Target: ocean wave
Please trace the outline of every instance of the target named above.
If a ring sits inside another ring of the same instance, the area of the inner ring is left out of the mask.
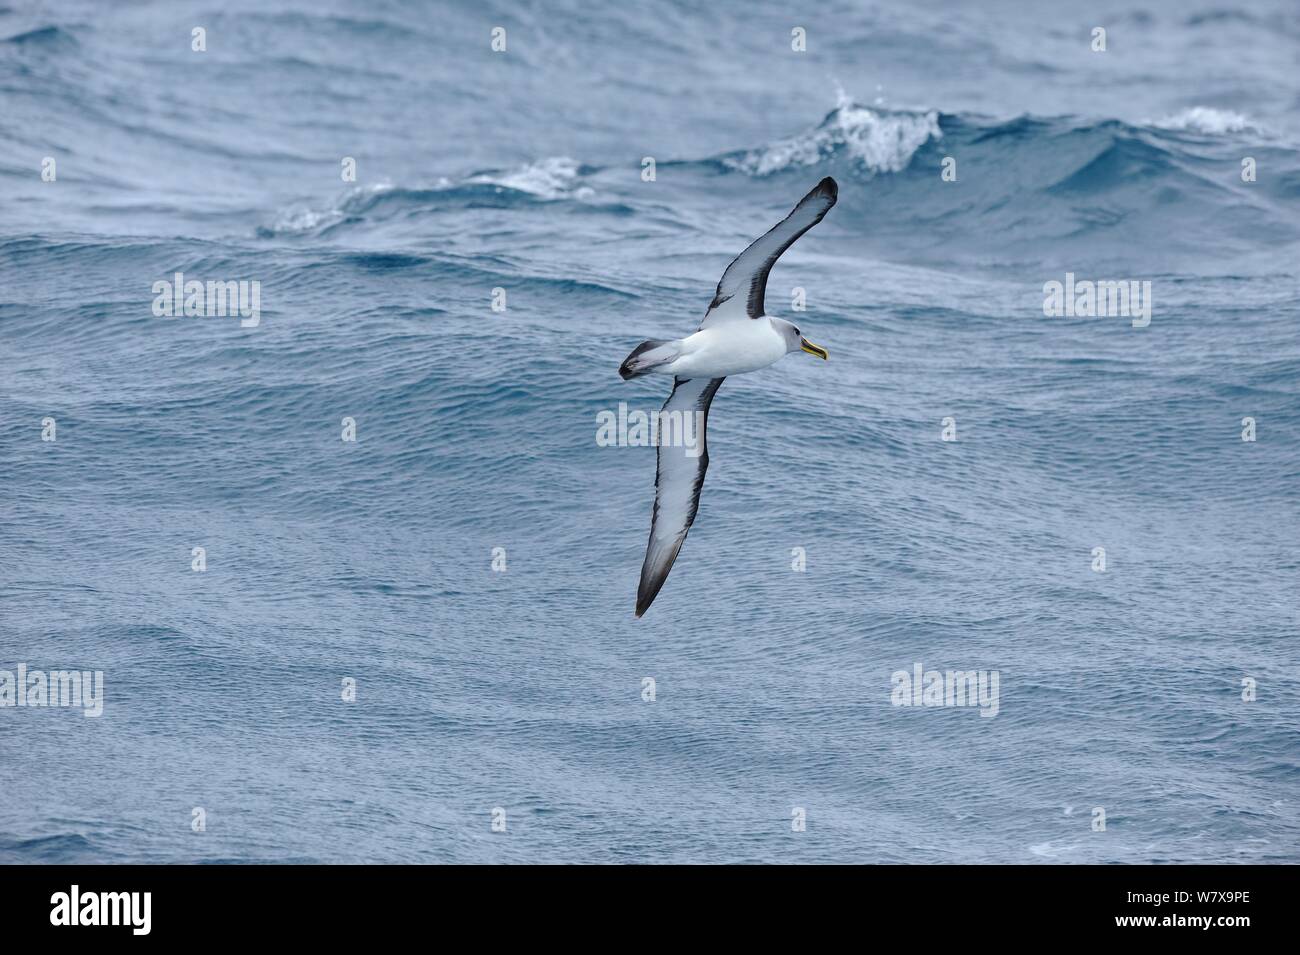
[[[354,186],[334,203],[324,208],[298,204],[278,212],[270,223],[258,227],[257,234],[262,237],[321,234],[342,223],[359,220],[378,213],[385,207],[409,212],[412,208],[441,209],[451,205],[492,203],[509,205],[512,200],[532,201],[589,200],[595,196],[595,190],[585,182],[585,177],[596,170],[568,157],[548,157],[510,169],[478,171],[457,179],[440,177],[430,186],[405,187],[386,182]]]
[[[471,175],[464,182],[471,185],[491,185],[524,193],[544,199],[557,199],[572,198],[581,200],[593,197],[595,191],[580,179],[589,169],[570,157],[549,157],[507,171],[486,171]]]
[[[95,843],[82,834],[74,832],[65,832],[51,835],[22,838],[0,836],[0,857],[6,864],[25,863],[65,863],[84,860],[97,850]]]
[[[1298,236],[1293,219],[1272,199],[1285,192],[1296,173],[1298,153],[1275,138],[1250,145],[1278,174],[1256,191],[1265,201],[1248,211],[1218,173],[1224,162],[1238,163],[1242,137],[1259,129],[1242,114],[1199,107],[1146,124],[1065,116],[999,118],[969,113],[891,110],[861,105],[842,96],[821,122],[804,133],[713,156],[670,160],[674,182],[710,195],[754,196],[755,182],[782,174],[801,177],[835,175],[845,187],[840,226],[897,250],[907,248],[952,259],[975,254],[986,262],[988,234],[1012,236],[1002,245],[1007,263],[1035,261],[1045,242],[1060,242],[1070,255],[1135,256],[1133,241],[1155,260],[1168,251],[1220,254],[1225,233],[1265,230],[1283,244]],[[382,183],[354,187],[324,207],[298,203],[255,231],[259,237],[355,238],[358,233],[440,235],[441,220],[482,209],[526,209],[552,203],[575,203],[575,212],[598,231],[597,217],[664,213],[621,189],[629,172],[622,166],[592,164],[567,156],[548,156],[507,168],[483,169],[413,185]],[[1166,205],[1179,197],[1189,200],[1177,209],[1187,227],[1168,234]],[[958,160],[952,187],[937,188],[946,155]],[[1121,227],[1131,240],[1121,248],[1112,242]]]
[[[66,49],[76,46],[76,40],[71,32],[51,25],[32,29],[0,39],[0,43],[11,44],[15,46],[34,47],[55,50]]]
[[[1242,114],[1228,110],[1221,110],[1200,106],[1194,106],[1157,120],[1148,121],[1147,125],[1159,129],[1166,130],[1189,131],[1212,135],[1220,135],[1252,130],[1259,131],[1260,127]]]
[[[870,174],[898,172],[906,168],[917,151],[928,142],[943,137],[937,111],[913,112],[877,109],[857,104],[841,93],[836,106],[817,126],[800,134],[724,159],[726,165],[750,175],[765,176],[786,170],[817,165],[841,153]]]

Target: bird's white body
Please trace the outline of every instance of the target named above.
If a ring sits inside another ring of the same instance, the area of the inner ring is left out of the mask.
[[[770,317],[764,316],[759,319],[729,322],[701,329],[690,336],[673,343],[681,350],[677,358],[651,369],[651,373],[663,373],[685,378],[720,378],[754,371],[773,364],[789,352],[788,340],[777,328]]]

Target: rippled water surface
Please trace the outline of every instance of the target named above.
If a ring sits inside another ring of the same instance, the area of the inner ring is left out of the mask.
[[[1150,2],[1083,14],[1069,4],[773,4],[375,3],[51,3],[0,9],[0,670],[102,670],[104,713],[0,706],[0,861],[636,861],[1139,862],[1300,861],[1298,574],[1300,446],[1300,72],[1300,14],[1293,3]],[[666,381],[620,381],[617,365],[638,341],[693,331],[728,261],[826,174],[839,180],[839,205],[773,269],[766,303],[831,351],[725,381],[710,417],[710,468],[698,518],[665,589],[643,620],[632,615],[653,494],[654,450],[597,446],[601,410],[658,408]],[[1150,281],[1152,320],[1043,316],[1043,284],[1065,278]],[[258,280],[260,319],[154,317],[155,281]],[[892,706],[893,673],[922,669],[998,671],[999,708]]]

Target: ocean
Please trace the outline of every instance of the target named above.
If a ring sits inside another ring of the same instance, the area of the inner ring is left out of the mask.
[[[1067,3],[589,4],[574,2],[67,2],[0,8],[0,862],[1105,863],[1300,862],[1300,69],[1300,11],[1292,1],[1148,0],[1096,12]],[[839,204],[772,269],[766,308],[830,351],[725,380],[711,408],[708,475],[697,520],[662,593],[640,621],[633,608],[654,495],[655,449],[598,442],[601,413],[660,408],[667,379],[620,380],[618,365],[638,342],[694,332],[725,266],[825,175],[839,182]],[[95,705],[66,705],[55,671],[103,675]],[[229,296],[188,316],[176,284],[220,282]],[[978,698],[953,695],[951,673],[977,675]],[[1053,307],[1052,282],[1071,289],[1070,308]]]

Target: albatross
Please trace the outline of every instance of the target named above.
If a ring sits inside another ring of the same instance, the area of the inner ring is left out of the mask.
[[[677,411],[682,417],[693,413],[699,423],[697,453],[660,442],[657,451],[656,493],[649,539],[638,588],[635,616],[640,619],[660,592],[697,513],[701,489],[709,462],[705,432],[710,404],[726,377],[766,368],[790,352],[804,352],[826,360],[828,351],[803,337],[799,328],[790,322],[763,314],[767,278],[775,262],[797,239],[819,222],[837,201],[838,189],[834,178],[826,177],[803,197],[787,217],[747,247],[725,270],[697,332],[679,340],[650,340],[640,343],[625,359],[618,370],[624,381],[650,374],[672,375],[675,385],[661,412],[661,417]]]

